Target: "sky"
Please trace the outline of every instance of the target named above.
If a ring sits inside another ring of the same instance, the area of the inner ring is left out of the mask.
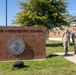
[[[9,26],[13,26],[12,21],[12,20],[16,19],[13,17],[17,14],[16,13],[20,11],[20,6],[19,8],[17,0],[7,0],[7,7],[8,5],[7,10],[8,8],[7,13],[7,25]],[[6,26],[6,0],[0,0],[0,26]],[[70,14],[74,16],[76,16],[76,0],[69,0],[67,1],[71,3],[69,4],[68,5],[67,9]],[[23,1],[27,1],[25,0],[19,0],[23,2]]]

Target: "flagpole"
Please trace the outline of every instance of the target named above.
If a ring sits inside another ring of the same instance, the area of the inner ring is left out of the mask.
[[[7,0],[6,1],[6,27],[7,25]]]

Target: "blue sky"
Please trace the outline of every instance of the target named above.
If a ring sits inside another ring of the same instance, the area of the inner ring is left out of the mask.
[[[76,16],[76,0],[67,0],[71,3],[69,4],[68,5],[67,10],[70,11],[68,12],[74,16]]]
[[[8,23],[7,21],[8,25],[7,23],[8,26],[12,26],[11,22],[12,22],[13,19],[14,21],[14,17],[16,13],[20,11],[20,8],[19,8],[17,0],[7,0],[8,2],[8,13],[7,18],[8,16]],[[6,9],[5,11],[6,6],[5,8],[6,0],[0,0],[0,26],[5,26],[6,24],[6,16],[5,18],[6,14],[5,16],[6,12],[5,14]],[[67,10],[70,11],[68,12],[74,16],[76,16],[76,0],[67,0],[71,3],[69,4],[68,5]],[[22,1],[26,1],[24,0],[19,0]]]

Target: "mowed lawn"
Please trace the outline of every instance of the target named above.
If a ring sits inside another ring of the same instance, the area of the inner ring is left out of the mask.
[[[49,56],[49,58],[42,60],[25,60],[24,63],[25,67],[21,68],[14,68],[12,65],[14,61],[4,62],[0,62],[0,75],[76,75],[76,64],[73,63],[67,60],[60,56],[54,54],[54,53],[59,52],[64,52],[63,49],[63,47],[62,42],[54,41],[52,41],[46,40],[46,56]],[[73,45],[71,44],[69,51],[74,51]]]

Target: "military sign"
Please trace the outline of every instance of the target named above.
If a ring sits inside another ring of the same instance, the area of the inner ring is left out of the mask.
[[[19,55],[23,53],[25,49],[25,44],[23,40],[19,38],[15,38],[11,40],[8,44],[8,49],[10,52],[11,53],[15,55]]]

